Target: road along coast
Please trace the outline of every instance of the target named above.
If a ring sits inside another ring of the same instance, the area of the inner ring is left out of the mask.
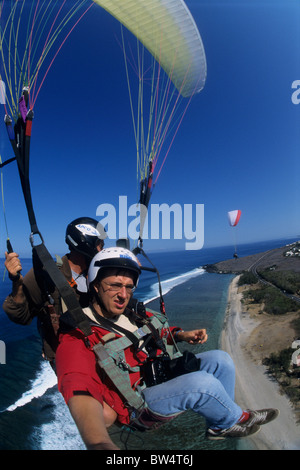
[[[249,314],[243,312],[242,295],[238,288],[238,275],[231,282],[228,293],[228,303],[223,332],[221,336],[221,348],[230,354],[236,366],[236,401],[243,408],[257,409],[268,408],[277,408],[281,411],[279,417],[274,421],[262,427],[259,433],[251,438],[239,440],[238,449],[266,450],[300,450],[300,426],[296,421],[296,417],[292,406],[286,396],[281,394],[277,382],[268,376],[266,367],[261,365],[254,354],[250,355],[249,351],[254,349],[257,342],[254,333],[259,331],[260,336],[259,341],[262,348],[259,354],[263,355],[263,343],[269,336],[269,328],[258,328],[261,322],[256,318],[251,318]],[[278,324],[277,333],[279,337],[282,330]]]
[[[271,266],[276,267],[277,270],[286,271],[300,272],[300,255],[290,256],[286,256],[289,250],[291,245],[285,245],[285,246],[267,251],[235,259],[231,259],[204,266],[204,267],[207,272],[228,273],[240,274],[246,271],[250,271],[254,268],[262,270]],[[293,244],[293,246],[299,246],[300,242],[298,242]]]

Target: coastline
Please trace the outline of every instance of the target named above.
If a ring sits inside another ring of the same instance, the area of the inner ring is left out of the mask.
[[[280,415],[276,420],[262,427],[259,433],[251,438],[239,440],[238,449],[243,450],[249,449],[256,450],[300,450],[300,427],[296,422],[296,417],[292,406],[286,396],[280,394],[279,387],[276,381],[269,378],[263,365],[257,363],[249,354],[249,338],[260,322],[256,319],[251,317],[243,312],[241,300],[242,294],[238,292],[238,275],[231,282],[228,292],[228,302],[224,326],[221,336],[221,348],[230,354],[236,366],[236,402],[244,408],[257,409],[274,407],[280,409]],[[267,330],[264,335],[269,335]]]

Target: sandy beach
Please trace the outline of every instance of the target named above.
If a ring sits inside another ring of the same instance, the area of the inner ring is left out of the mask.
[[[267,376],[266,369],[261,363],[261,358],[268,355],[270,345],[280,337],[284,331],[285,337],[281,341],[289,341],[282,348],[287,347],[293,334],[292,328],[288,328],[288,319],[280,319],[287,324],[282,328],[277,319],[258,319],[243,311],[242,294],[238,289],[238,276],[236,276],[230,284],[228,295],[228,304],[224,328],[221,339],[221,348],[229,353],[233,359],[236,367],[236,400],[243,408],[258,409],[274,407],[280,409],[280,416],[274,421],[261,427],[260,432],[251,438],[239,440],[239,449],[268,450],[300,450],[300,426],[296,421],[295,412],[286,395],[280,394],[278,383]]]

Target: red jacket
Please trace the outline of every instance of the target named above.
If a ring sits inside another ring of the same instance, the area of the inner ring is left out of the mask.
[[[97,363],[96,357],[93,351],[93,347],[101,341],[101,338],[109,332],[103,327],[92,325],[92,330],[93,334],[89,336],[90,345],[86,346],[83,333],[77,329],[60,335],[60,343],[56,353],[56,366],[58,381],[58,387],[64,398],[67,404],[76,391],[82,391],[87,392],[101,403],[105,402],[117,412],[120,423],[129,424],[129,415],[128,410],[124,405],[122,398],[113,384],[103,373]],[[132,367],[141,365],[145,360],[147,356],[143,351],[134,354],[133,346],[124,349],[125,357],[127,363]],[[138,383],[140,378],[140,372],[130,372],[131,385]],[[172,344],[172,340],[169,336],[169,331],[163,328],[161,332],[161,336],[166,336],[168,344]],[[180,328],[172,327],[170,332],[174,332]],[[153,314],[146,312],[149,317]],[[122,335],[116,335],[119,339]],[[157,354],[162,353],[158,349]]]

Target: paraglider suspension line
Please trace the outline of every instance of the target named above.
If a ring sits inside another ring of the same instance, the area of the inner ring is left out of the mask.
[[[147,256],[142,247],[143,243],[142,239],[139,239],[140,244],[138,247],[134,248],[133,252],[135,255],[140,254],[142,254],[152,266],[152,268],[150,267],[141,266],[141,270],[149,271],[151,272],[155,272],[157,276],[158,280],[159,289],[160,303],[160,309],[162,314],[166,315],[165,305],[163,297],[161,284],[160,275],[158,270],[154,265],[148,256]]]

